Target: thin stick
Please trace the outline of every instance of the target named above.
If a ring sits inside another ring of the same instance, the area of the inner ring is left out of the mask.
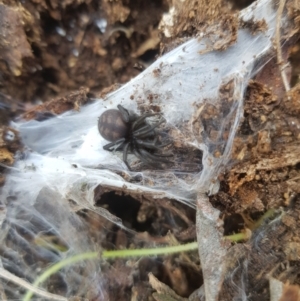
[[[68,301],[68,299],[64,297],[50,293],[47,292],[40,289],[36,287],[24,280],[12,274],[6,270],[0,267],[0,277],[6,279],[15,283],[18,285],[23,287],[30,291],[47,299],[48,300],[64,301]]]
[[[66,266],[77,262],[89,259],[95,259],[99,256],[97,252],[87,252],[89,253],[84,253],[76,255],[73,256],[62,260],[51,266],[47,269],[37,278],[33,284],[33,286],[37,287],[40,283],[42,283],[52,275],[56,273],[61,269]],[[32,291],[28,291],[23,299],[23,301],[29,301],[33,295]],[[65,301],[67,301],[67,299],[63,298],[65,299],[59,299]]]
[[[160,247],[148,249],[125,249],[121,250],[103,251],[102,254],[103,257],[108,259],[111,258],[124,258],[131,257],[154,256],[170,254],[183,252],[195,250],[198,248],[197,242],[193,242],[182,245],[170,246],[164,247]]]
[[[277,52],[277,62],[280,68],[281,75],[284,86],[286,91],[290,91],[290,87],[285,70],[285,67],[287,66],[282,66],[283,60],[282,56],[282,52],[280,40],[280,35],[281,21],[284,8],[286,0],[280,0],[278,9],[277,13],[276,24],[276,32],[275,36]]]

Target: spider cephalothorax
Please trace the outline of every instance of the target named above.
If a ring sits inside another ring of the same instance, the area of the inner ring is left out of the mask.
[[[147,113],[140,116],[125,109],[122,105],[117,105],[118,109],[111,109],[104,112],[100,117],[98,121],[98,129],[101,136],[111,142],[106,145],[103,148],[108,151],[123,150],[123,160],[129,169],[131,169],[128,163],[127,158],[129,152],[133,154],[141,160],[145,164],[159,167],[163,163],[172,163],[168,160],[164,158],[173,156],[169,154],[164,155],[157,152],[169,143],[162,144],[159,140],[160,133],[157,132],[157,127],[165,121],[162,117],[157,123],[149,124],[146,119],[153,116],[160,115],[155,113]]]

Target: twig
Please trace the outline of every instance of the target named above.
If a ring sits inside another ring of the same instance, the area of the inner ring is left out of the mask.
[[[48,268],[37,278],[33,284],[33,287],[37,287],[38,285],[42,283],[52,275],[56,273],[61,269],[69,265],[76,263],[76,262],[85,260],[90,259],[95,259],[99,256],[97,252],[88,252],[86,253],[78,254],[71,257],[69,257],[58,262]],[[29,301],[33,295],[32,290],[28,291],[22,300],[25,301]],[[64,298],[65,299],[59,299],[64,301],[69,300]]]
[[[28,290],[32,291],[32,292],[45,298],[47,298],[47,300],[68,301],[68,299],[64,297],[50,293],[49,293],[38,288],[33,286],[33,285],[22,279],[12,274],[6,270],[0,267],[0,278],[3,278],[13,282],[20,286],[21,286],[27,289]]]
[[[277,13],[276,24],[276,30],[275,37],[277,53],[277,62],[280,68],[281,75],[284,86],[286,91],[290,91],[290,87],[285,70],[285,67],[287,66],[282,66],[283,60],[282,56],[282,52],[280,40],[280,35],[281,21],[284,8],[286,0],[280,0],[278,9]]]

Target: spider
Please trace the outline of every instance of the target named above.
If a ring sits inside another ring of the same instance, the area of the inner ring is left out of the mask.
[[[165,121],[162,117],[158,122],[151,125],[145,120],[149,117],[160,115],[156,113],[147,113],[141,116],[127,110],[122,105],[118,105],[116,109],[111,109],[106,111],[99,117],[98,124],[98,130],[102,137],[111,142],[102,147],[105,150],[110,151],[123,150],[123,160],[130,171],[131,169],[127,159],[129,151],[142,161],[146,165],[159,166],[163,163],[173,163],[165,158],[173,155],[167,154],[156,154],[160,149],[170,144],[170,142],[162,144],[157,141],[160,134],[156,130],[157,127]]]

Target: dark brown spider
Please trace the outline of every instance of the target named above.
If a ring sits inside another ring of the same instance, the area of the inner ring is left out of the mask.
[[[157,166],[161,167],[161,163],[172,163],[164,157],[170,157],[170,154],[159,154],[158,151],[165,146],[170,144],[169,142],[164,144],[158,142],[158,138],[161,134],[157,132],[156,128],[165,121],[162,117],[160,121],[151,125],[145,120],[149,117],[160,115],[155,113],[147,113],[140,116],[132,112],[130,112],[121,105],[117,105],[118,109],[111,109],[106,111],[99,117],[98,124],[98,130],[102,137],[110,142],[102,148],[109,151],[123,150],[123,160],[129,169],[131,169],[129,164],[127,158],[129,152],[133,154],[137,157],[144,163],[148,165]]]

